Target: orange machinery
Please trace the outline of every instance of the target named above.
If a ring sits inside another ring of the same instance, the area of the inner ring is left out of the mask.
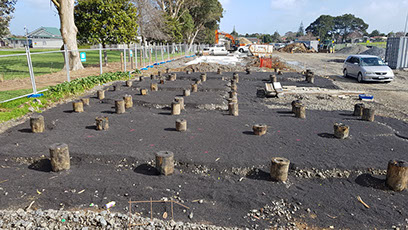
[[[225,32],[220,31],[216,30],[215,33],[215,44],[218,44],[219,40],[219,36],[221,35],[226,37],[227,38],[231,40],[231,48],[234,48],[232,49],[237,50],[238,47],[241,46],[241,45],[238,40],[235,40],[233,36]],[[244,45],[246,44],[241,44]]]

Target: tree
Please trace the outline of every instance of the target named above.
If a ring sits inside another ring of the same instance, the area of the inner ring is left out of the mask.
[[[17,0],[0,0],[0,39],[1,39],[10,34],[9,27],[9,23],[12,17],[11,15],[14,11],[15,9],[14,5],[15,6]]]
[[[238,34],[235,29],[235,27],[234,25],[233,31],[231,33],[232,36],[237,37],[238,37]]]
[[[349,14],[345,14],[341,16],[339,16],[334,18],[334,24],[335,34],[342,36],[344,41],[346,41],[349,34],[356,31],[357,32],[361,32],[363,33],[367,31],[368,25],[360,18],[353,16],[355,15]]]
[[[69,62],[70,70],[76,70],[83,69],[83,66],[81,62],[80,57],[78,50],[77,39],[77,34],[78,30],[75,25],[74,18],[74,6],[75,0],[51,0],[58,12],[60,20],[60,29],[64,44],[66,44],[68,50],[70,50],[69,55]]]
[[[138,16],[139,34],[142,38],[142,42],[146,43],[146,40],[150,40],[161,41],[169,40],[172,38],[167,34],[166,28],[167,22],[163,12],[154,4],[153,4],[152,0],[133,0],[133,1],[137,8],[138,12]]]
[[[271,35],[267,34],[266,34],[262,36],[262,42],[266,44],[272,43],[273,40],[272,39]]]
[[[382,35],[381,34],[378,30],[373,30],[369,35],[370,37],[374,37]]]
[[[281,42],[281,36],[280,35],[276,30],[275,33],[271,36],[272,40],[272,42]]]
[[[305,33],[304,28],[303,22],[302,21],[299,27],[298,31],[296,35],[296,37],[299,37],[304,36]]]
[[[79,40],[85,43],[97,44],[101,44],[105,49],[107,44],[119,44],[123,43],[128,44],[137,40],[137,31],[138,27],[137,20],[137,10],[135,5],[128,0],[80,0],[75,8],[75,18],[79,32],[78,36]],[[105,63],[107,63],[106,50],[105,53]]]
[[[330,38],[331,33],[334,31],[334,26],[335,22],[334,21],[334,17],[333,17],[329,15],[322,15],[313,22],[306,28],[306,32],[309,32],[323,40]]]

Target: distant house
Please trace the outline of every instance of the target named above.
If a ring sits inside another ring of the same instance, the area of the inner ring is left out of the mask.
[[[261,42],[261,40],[256,37],[246,37],[246,39],[247,39],[254,44],[260,44]]]
[[[32,46],[32,48],[60,48],[63,44],[63,42],[61,34],[59,29],[54,27],[41,27],[33,31],[28,34],[28,37]]]
[[[355,31],[351,33],[347,36],[347,40],[352,43],[356,43],[363,42],[364,40],[364,34],[362,32],[358,31]]]
[[[6,39],[8,40],[8,46],[14,48],[20,48],[25,47],[27,43],[27,39],[26,38],[18,37],[10,37]]]

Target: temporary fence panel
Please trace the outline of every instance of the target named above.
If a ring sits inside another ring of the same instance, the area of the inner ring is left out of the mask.
[[[399,38],[388,38],[387,41],[387,47],[386,52],[385,59],[389,66],[394,69],[407,68],[408,68],[408,37],[401,37]]]

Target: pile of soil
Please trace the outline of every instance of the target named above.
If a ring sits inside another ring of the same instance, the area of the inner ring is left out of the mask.
[[[384,58],[385,56],[386,49],[382,48],[380,48],[375,46],[361,53],[362,54],[378,56],[379,57]]]
[[[282,48],[281,48],[277,50],[281,52],[294,53],[311,53],[316,52],[315,50],[311,49],[311,50],[306,47],[303,43],[292,43],[294,44],[290,44]]]

